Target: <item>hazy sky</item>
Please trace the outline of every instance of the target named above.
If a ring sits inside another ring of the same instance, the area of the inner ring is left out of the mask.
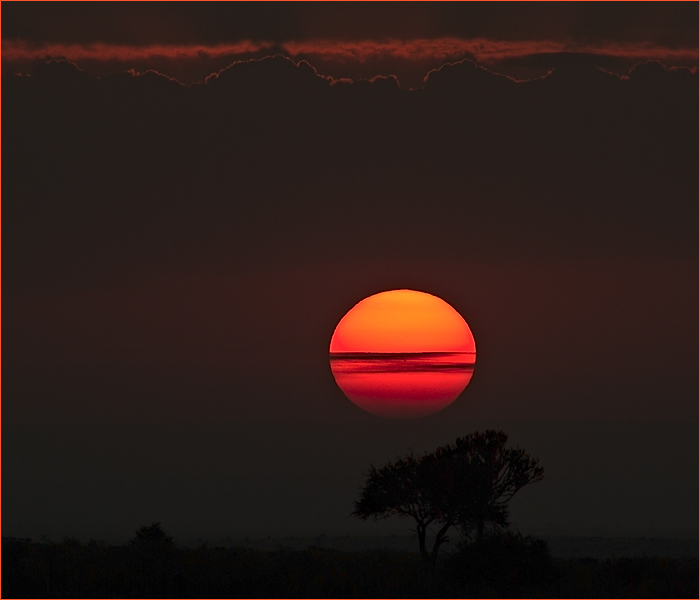
[[[3,535],[127,539],[138,526],[158,520],[176,538],[408,532],[409,523],[364,524],[349,517],[365,470],[407,452],[433,449],[478,429],[495,428],[542,460],[546,480],[522,491],[512,502],[512,521],[524,530],[597,534],[696,535],[698,494],[697,312],[698,7],[696,3],[269,3],[57,3],[2,3],[4,255]],[[394,287],[423,290],[445,299],[466,318],[475,336],[478,356],[474,378],[462,397],[439,414],[412,421],[387,420],[364,413],[338,391],[327,363],[328,344],[336,323],[358,300]]]

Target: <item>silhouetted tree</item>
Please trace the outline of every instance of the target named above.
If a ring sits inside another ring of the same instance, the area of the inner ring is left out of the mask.
[[[131,565],[133,576],[133,594],[143,597],[158,597],[172,581],[176,555],[172,537],[166,534],[158,521],[148,526],[141,527],[131,541]]]
[[[498,526],[508,526],[508,510],[507,503],[523,486],[541,481],[544,476],[544,470],[539,464],[539,459],[531,457],[522,449],[506,447],[508,435],[501,431],[489,430],[482,433],[477,432],[456,440],[455,444],[439,448],[429,457],[438,465],[441,478],[438,482],[441,497],[446,504],[443,510],[455,515],[454,521],[459,524],[466,536],[475,530],[478,544],[483,542],[485,523],[491,523]]]
[[[417,456],[412,453],[378,469],[371,465],[365,486],[352,514],[361,518],[386,518],[390,516],[409,517],[415,520],[420,552],[425,562],[434,567],[441,544],[446,540],[446,533],[451,526],[459,526],[466,532],[476,529],[478,542],[482,542],[485,523],[491,522],[497,525],[507,525],[507,503],[522,486],[542,480],[543,468],[538,466],[538,459],[529,457],[523,450],[504,447],[508,437],[504,432],[487,431],[483,433],[477,432],[456,440],[455,444],[438,448],[434,453]],[[431,524],[439,526],[432,550],[428,552],[426,545],[426,531]]]
[[[428,472],[430,466],[425,457],[417,457],[412,453],[379,469],[371,465],[366,483],[362,491],[361,498],[355,502],[354,515],[364,519],[372,516],[376,519],[388,517],[394,515],[413,518],[416,522],[416,531],[421,555],[426,563],[435,564],[438,552],[447,530],[454,523],[451,516],[443,513],[440,505],[435,502],[435,496],[431,492],[430,478]],[[440,526],[431,554],[427,551],[425,542],[427,527],[432,523],[436,523]]]

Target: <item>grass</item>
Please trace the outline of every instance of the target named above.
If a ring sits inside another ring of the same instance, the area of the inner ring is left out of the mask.
[[[488,567],[477,572],[461,569],[457,556],[445,557],[434,574],[425,568],[418,554],[393,550],[344,551],[312,547],[302,550],[281,549],[269,551],[219,547],[178,548],[170,544],[132,544],[113,546],[67,540],[61,543],[39,543],[28,540],[9,539],[2,542],[2,598],[146,598],[150,597],[193,598],[360,598],[392,597],[397,598],[475,597],[642,598],[646,597],[687,598],[698,597],[698,559],[621,558],[613,560],[577,559],[553,559],[537,579],[523,576],[522,566],[505,557],[488,559]]]

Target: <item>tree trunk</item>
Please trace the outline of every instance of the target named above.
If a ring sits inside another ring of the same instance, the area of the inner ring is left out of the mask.
[[[477,522],[477,542],[478,546],[483,544],[485,519],[481,517],[480,517]]]
[[[431,565],[432,569],[435,569],[439,551],[439,549],[444,540],[447,531],[452,524],[448,522],[438,531],[433,547],[430,558]]]
[[[420,553],[422,558],[425,563],[430,563],[430,556],[426,548],[426,531],[425,526],[419,523],[417,526],[416,530],[418,537]]]

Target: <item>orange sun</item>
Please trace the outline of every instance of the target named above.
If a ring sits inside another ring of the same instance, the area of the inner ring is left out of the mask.
[[[383,353],[404,352],[475,352],[475,342],[468,325],[456,310],[440,298],[424,292],[402,289],[384,292],[373,295],[356,304],[339,322],[331,339],[330,352],[379,352]]]
[[[357,304],[340,320],[333,334],[330,345],[330,363],[332,373],[339,387],[352,402],[367,412],[388,418],[415,418],[438,412],[453,402],[467,386],[472,377],[476,354],[474,338],[468,325],[457,311],[438,297],[422,292],[403,289],[384,292],[368,297]]]

